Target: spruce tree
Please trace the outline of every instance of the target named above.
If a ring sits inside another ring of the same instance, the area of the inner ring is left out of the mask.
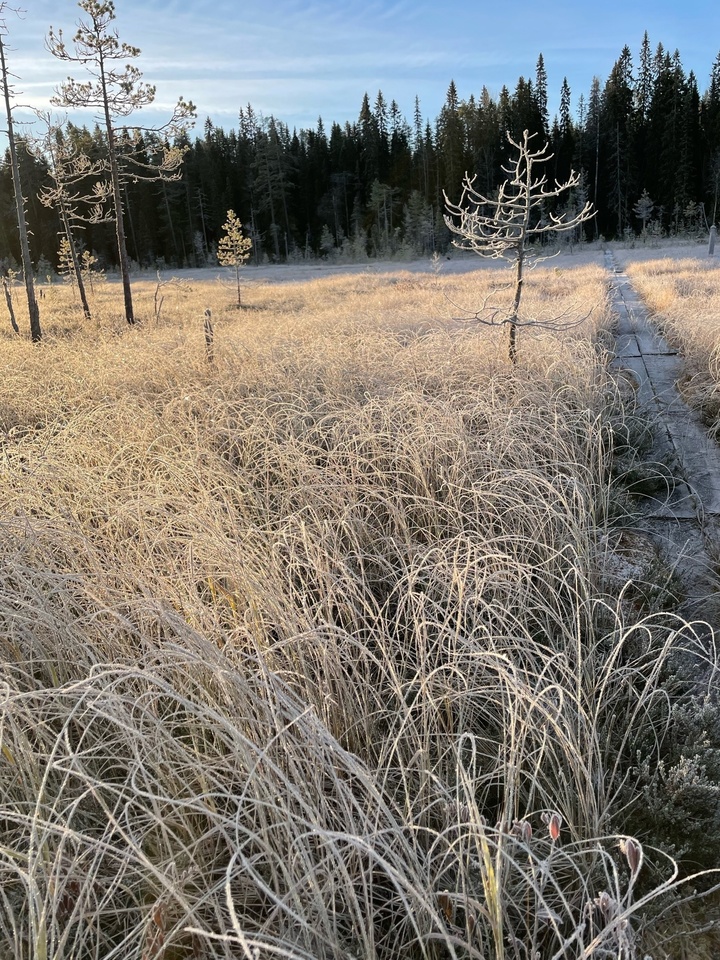
[[[547,139],[549,128],[548,97],[548,85],[547,74],[542,53],[540,53],[537,60],[534,89],[534,93],[541,124],[541,129],[538,131],[543,139]]]

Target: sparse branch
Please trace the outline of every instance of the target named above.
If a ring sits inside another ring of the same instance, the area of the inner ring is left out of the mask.
[[[544,163],[552,158],[546,143],[542,148],[533,150],[530,144],[532,137],[526,129],[522,141],[517,142],[507,133],[508,141],[517,152],[516,160],[502,169],[509,177],[499,186],[496,198],[485,196],[475,188],[476,176],[465,175],[460,200],[455,204],[444,194],[447,212],[444,218],[448,228],[455,238],[452,243],[460,249],[469,250],[485,258],[507,260],[515,270],[515,290],[512,304],[503,317],[497,309],[484,306],[468,318],[494,326],[508,324],[510,329],[509,356],[513,363],[517,362],[517,327],[522,326],[541,326],[545,328],[574,325],[574,320],[564,324],[561,317],[544,320],[522,318],[519,312],[526,268],[548,256],[536,253],[531,243],[550,234],[572,231],[595,215],[589,202],[578,211],[558,215],[546,211],[547,203],[580,186],[580,176],[572,172],[567,181],[550,185],[545,175],[537,175],[533,169],[536,164]]]
[[[44,134],[28,141],[28,146],[35,155],[44,158],[51,181],[40,189],[38,196],[45,207],[58,207],[62,204],[69,218],[74,221],[102,222],[113,219],[108,202],[110,198],[105,179],[108,171],[108,161],[103,158],[91,160],[65,137],[61,120],[54,120],[48,112],[36,111],[37,118],[44,124]]]
[[[155,272],[157,280],[153,298],[154,310],[154,318],[156,322],[159,322],[162,309],[165,297],[161,290],[169,286],[174,287],[185,293],[191,292],[192,286],[188,280],[175,276],[168,278],[163,278],[159,270]]]

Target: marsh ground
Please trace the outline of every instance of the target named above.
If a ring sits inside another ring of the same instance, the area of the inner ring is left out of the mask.
[[[697,674],[714,666],[714,654],[688,624],[678,659],[679,618],[671,592],[648,590],[665,572],[618,548],[634,500],[622,478],[640,455],[647,431],[633,392],[608,369],[612,319],[599,250],[553,260],[528,281],[525,306],[537,317],[588,318],[558,331],[522,329],[519,365],[508,364],[505,331],[462,320],[507,295],[504,275],[471,261],[450,261],[441,270],[397,265],[307,275],[280,266],[247,276],[243,310],[234,308],[232,290],[195,275],[160,289],[152,277],[134,284],[140,327],[125,327],[113,282],[95,287],[92,323],[84,324],[68,287],[48,287],[42,301],[46,340],[38,347],[4,332],[0,408],[0,648],[4,670],[1,739],[0,937],[15,957],[72,956],[500,957],[672,951],[706,907],[693,917],[673,877],[672,857],[685,875],[714,862],[720,722],[712,689],[699,696]],[[214,324],[214,363],[207,359],[202,316],[210,307]],[[711,933],[695,946],[712,956]]]

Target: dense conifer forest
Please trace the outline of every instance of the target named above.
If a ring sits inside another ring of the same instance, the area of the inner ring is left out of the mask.
[[[250,104],[239,109],[238,129],[224,130],[208,118],[193,140],[188,137],[182,178],[174,182],[128,183],[125,188],[128,248],[131,258],[144,268],[212,265],[227,210],[235,210],[254,242],[253,261],[280,261],[314,257],[354,259],[395,256],[425,256],[447,248],[443,193],[457,200],[464,172],[477,176],[476,187],[487,196],[503,178],[502,167],[510,151],[505,132],[518,139],[526,128],[537,135],[536,143],[549,142],[548,176],[564,182],[572,169],[581,173],[581,188],[564,201],[569,214],[590,199],[599,213],[585,228],[585,239],[628,237],[644,231],[663,236],[703,231],[716,219],[720,181],[720,53],[711,66],[706,90],[700,91],[695,73],[685,71],[679,52],[652,45],[646,33],[637,56],[626,45],[604,83],[596,77],[589,91],[572,91],[563,80],[557,116],[549,116],[547,78],[543,56],[539,55],[532,77],[520,77],[513,89],[503,87],[496,99],[484,88],[462,101],[452,81],[438,117],[425,117],[417,97],[410,119],[382,91],[362,97],[356,122],[326,124],[320,117],[314,129],[291,129],[277,116],[262,117]],[[44,162],[27,151],[20,151],[33,258],[39,272],[58,263],[60,225],[55,210],[44,207],[36,197],[48,177]],[[0,172],[0,257],[7,267],[20,259],[10,171],[7,162]],[[105,266],[113,267],[116,259],[113,224],[86,224],[79,241]],[[104,132],[70,124],[65,132],[69,142],[92,159],[106,151]],[[149,159],[159,152],[161,143],[151,135],[139,144]],[[138,140],[129,130],[128,141],[137,152]]]

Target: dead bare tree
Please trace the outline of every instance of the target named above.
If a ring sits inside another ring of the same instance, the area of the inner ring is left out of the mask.
[[[536,175],[535,167],[550,160],[548,144],[534,151],[530,142],[534,136],[526,130],[520,143],[507,134],[508,141],[517,152],[517,157],[511,165],[502,168],[508,177],[499,187],[496,198],[488,198],[474,188],[476,176],[465,175],[461,197],[458,203],[452,203],[444,193],[447,212],[444,218],[448,228],[457,238],[452,244],[461,249],[470,250],[485,258],[506,260],[515,271],[512,303],[506,308],[491,306],[486,302],[470,319],[493,326],[509,325],[509,360],[517,364],[517,336],[519,326],[540,326],[546,329],[558,329],[569,324],[560,317],[545,319],[522,317],[520,307],[526,270],[550,256],[532,245],[550,235],[570,231],[594,216],[591,203],[587,203],[578,211],[557,215],[547,211],[548,203],[563,194],[580,186],[580,176],[573,172],[565,183],[549,185],[546,175]]]
[[[11,101],[11,88],[5,54],[5,38],[8,34],[4,15],[7,5],[3,1],[0,5],[0,78],[2,82],[7,126],[6,130],[9,150],[18,229],[20,241],[23,276],[25,284],[28,307],[31,339],[38,343],[42,337],[39,309],[35,293],[33,268],[30,254],[25,206],[19,167]]]

